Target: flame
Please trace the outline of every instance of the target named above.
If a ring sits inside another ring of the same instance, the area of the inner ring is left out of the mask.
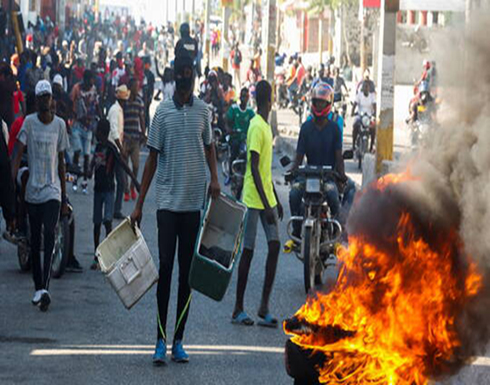
[[[295,319],[314,327],[312,333],[302,333],[289,330],[285,323],[285,332],[291,335],[294,343],[304,348],[323,353],[325,357],[323,366],[317,368],[321,383],[336,384],[419,385],[428,383],[430,378],[438,377],[456,359],[461,342],[458,337],[457,318],[460,311],[482,288],[483,279],[474,263],[464,254],[462,244],[456,231],[434,232],[437,236],[431,237],[430,245],[424,235],[417,231],[413,215],[403,209],[394,226],[393,238],[382,244],[361,234],[350,235],[348,248],[340,248],[338,257],[341,268],[337,284],[331,293],[315,293],[295,315]],[[409,174],[385,176],[372,186],[381,195],[389,185],[414,180]]]

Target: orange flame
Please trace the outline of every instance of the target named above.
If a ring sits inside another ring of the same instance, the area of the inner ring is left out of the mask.
[[[331,293],[317,293],[294,315],[298,319],[319,328],[336,328],[348,333],[334,341],[327,341],[318,333],[303,334],[285,331],[292,336],[292,341],[303,348],[322,352],[326,357],[324,366],[318,368],[320,383],[333,384],[419,385],[428,383],[429,377],[437,375],[454,360],[460,342],[458,337],[456,320],[458,311],[476,295],[482,287],[483,278],[477,271],[477,266],[466,257],[466,267],[455,262],[455,252],[461,260],[461,244],[456,231],[450,231],[442,242],[431,246],[421,237],[416,235],[411,215],[405,211],[400,217],[392,242],[393,248],[377,246],[360,234],[349,238],[349,247],[340,249],[338,257],[342,267],[336,287]],[[408,174],[382,178],[375,187],[382,192],[388,185],[413,179]]]

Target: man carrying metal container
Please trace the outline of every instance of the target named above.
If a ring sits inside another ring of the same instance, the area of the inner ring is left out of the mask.
[[[209,191],[214,199],[220,194],[217,170],[216,154],[212,139],[210,112],[207,105],[193,95],[195,74],[194,61],[187,52],[181,51],[174,61],[175,70],[176,92],[172,99],[161,102],[157,109],[149,131],[148,142],[150,153],[145,165],[139,197],[131,217],[133,223],[141,222],[143,203],[156,171],[157,217],[160,266],[157,292],[158,312],[157,341],[153,361],[155,365],[166,364],[166,325],[174,257],[178,240],[179,285],[178,292],[177,315],[172,351],[172,360],[183,363],[190,359],[183,347],[182,342],[191,300],[191,290],[188,282],[190,268],[200,224],[200,213],[203,208],[206,194],[206,162],[210,171],[211,179]]]

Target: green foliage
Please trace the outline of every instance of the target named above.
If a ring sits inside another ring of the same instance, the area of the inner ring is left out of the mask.
[[[324,10],[329,8],[333,10],[337,9],[337,8],[343,4],[349,4],[359,0],[309,0],[309,10],[311,13],[315,13],[324,12]]]

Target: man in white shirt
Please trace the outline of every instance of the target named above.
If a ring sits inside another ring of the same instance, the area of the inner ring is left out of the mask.
[[[361,121],[363,115],[367,114],[372,117],[376,115],[376,95],[374,92],[370,92],[370,88],[368,82],[363,82],[360,92],[359,91],[356,97],[356,100],[353,105],[352,114],[354,117],[357,106],[357,114],[354,121],[353,128],[353,149],[355,149],[357,139],[362,122]],[[370,150],[372,153],[374,145],[376,129],[374,124],[370,126],[370,131],[371,141]]]
[[[123,145],[122,147],[124,132],[124,118],[123,107],[126,101],[129,99],[130,93],[126,85],[120,85],[116,90],[116,101],[109,110],[108,115],[108,120],[110,123],[109,141],[115,145],[123,155]],[[114,219],[123,219],[124,217],[121,212],[123,195],[125,190],[125,186],[126,180],[123,169],[120,165],[116,165],[116,176],[117,186],[115,203],[114,208]]]

